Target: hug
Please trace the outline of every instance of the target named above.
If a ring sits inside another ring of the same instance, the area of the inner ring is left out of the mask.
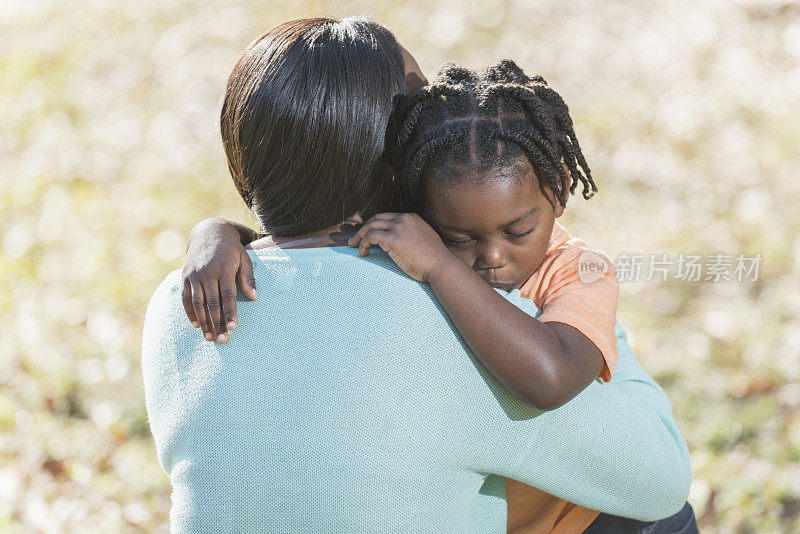
[[[258,231],[219,219],[205,221],[193,229],[184,270],[170,273],[152,296],[145,320],[143,362],[147,409],[159,460],[172,485],[172,532],[475,532],[697,532],[693,514],[686,500],[691,477],[688,451],[665,393],[639,365],[616,318],[618,287],[612,262],[556,222],[578,186],[586,200],[598,190],[562,97],[540,76],[527,74],[509,59],[477,71],[446,64],[431,84],[389,30],[365,18],[315,19],[289,21],[259,36],[242,54],[229,78],[220,119],[222,139],[233,184],[259,223]],[[588,254],[603,267],[589,280],[580,269]]]

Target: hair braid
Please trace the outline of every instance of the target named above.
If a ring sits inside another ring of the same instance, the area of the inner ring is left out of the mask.
[[[399,142],[404,143],[408,141],[418,123],[420,117],[427,107],[434,105],[437,101],[443,97],[451,96],[456,97],[461,95],[458,89],[450,85],[444,84],[435,84],[419,90],[405,105],[406,109],[406,113],[402,119],[403,126],[399,133]]]
[[[466,135],[469,125],[466,121],[458,124],[451,124],[432,132],[413,146],[413,156],[406,159],[405,164],[402,170],[402,175],[406,177],[402,186],[406,194],[413,198],[418,193],[423,181],[423,173],[430,158],[440,150],[462,139]]]
[[[549,146],[545,144],[534,128],[528,130],[506,129],[498,131],[498,138],[512,142],[521,148],[531,161],[537,176],[540,176],[539,182],[550,189],[560,201],[566,202],[566,192],[569,182],[569,178],[561,165],[558,153]]]
[[[560,148],[561,156],[571,175],[571,182],[568,190],[573,194],[579,180],[583,185],[583,197],[589,199],[597,189],[591,177],[591,173],[581,151],[572,127],[572,122],[561,97],[550,88],[546,88],[549,93],[554,93],[557,98],[548,101],[538,98],[534,89],[511,84],[502,84],[494,87],[493,91],[497,94],[503,94],[516,99],[523,105],[531,120],[544,130],[552,140],[556,141]],[[554,108],[552,102],[562,103],[563,108]]]
[[[435,83],[398,103],[386,136],[394,145],[393,164],[402,189],[413,196],[418,194],[427,169],[460,167],[466,165],[482,170],[505,164],[512,164],[516,158],[525,157],[531,163],[542,191],[550,189],[560,204],[565,205],[569,194],[573,194],[579,181],[583,186],[583,197],[589,199],[597,190],[591,172],[577,140],[568,108],[562,97],[539,75],[529,77],[512,60],[503,60],[478,72],[448,63],[441,68]]]

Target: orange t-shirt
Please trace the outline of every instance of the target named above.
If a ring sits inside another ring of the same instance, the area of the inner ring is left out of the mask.
[[[543,322],[556,321],[573,326],[593,342],[601,352],[605,363],[599,378],[608,383],[618,359],[615,330],[618,286],[614,264],[604,253],[589,248],[583,240],[571,238],[563,227],[555,223],[547,253],[541,265],[520,288],[521,295],[534,301],[543,312],[538,319]],[[506,478],[506,494],[508,515],[507,530],[509,534],[555,534],[582,533],[601,512],[582,507],[512,479]]]

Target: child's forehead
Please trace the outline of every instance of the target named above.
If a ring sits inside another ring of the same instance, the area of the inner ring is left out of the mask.
[[[477,215],[483,218],[492,215],[505,219],[512,214],[530,211],[534,208],[548,206],[552,203],[542,192],[534,176],[508,170],[508,172],[484,173],[480,175],[466,176],[460,179],[431,183],[426,193],[426,204],[430,214],[450,219],[470,218]]]
[[[550,205],[542,194],[534,187],[523,187],[518,182],[507,181],[504,188],[502,183],[466,184],[451,184],[442,194],[429,198],[425,211],[426,216],[435,227],[457,231],[482,233],[495,231],[516,223],[527,224],[540,214],[552,212]]]
[[[523,186],[534,185],[538,186],[538,178],[529,160],[523,156],[506,160],[496,160],[483,165],[453,165],[443,166],[433,170],[426,177],[430,192],[440,192],[450,186],[470,187],[476,189],[506,188],[509,181]]]
[[[467,177],[441,182],[432,182],[428,188],[428,198],[439,198],[444,202],[465,199],[469,197],[486,198],[522,197],[527,198],[542,196],[535,178],[521,173],[484,173],[478,176]]]

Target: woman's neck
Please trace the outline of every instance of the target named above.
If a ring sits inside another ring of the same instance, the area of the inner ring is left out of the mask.
[[[277,237],[268,235],[250,243],[246,248],[256,249],[277,248],[311,248],[322,247],[345,246],[350,237],[356,232],[358,228],[364,222],[357,213],[340,224],[315,232],[298,236],[284,237]]]

